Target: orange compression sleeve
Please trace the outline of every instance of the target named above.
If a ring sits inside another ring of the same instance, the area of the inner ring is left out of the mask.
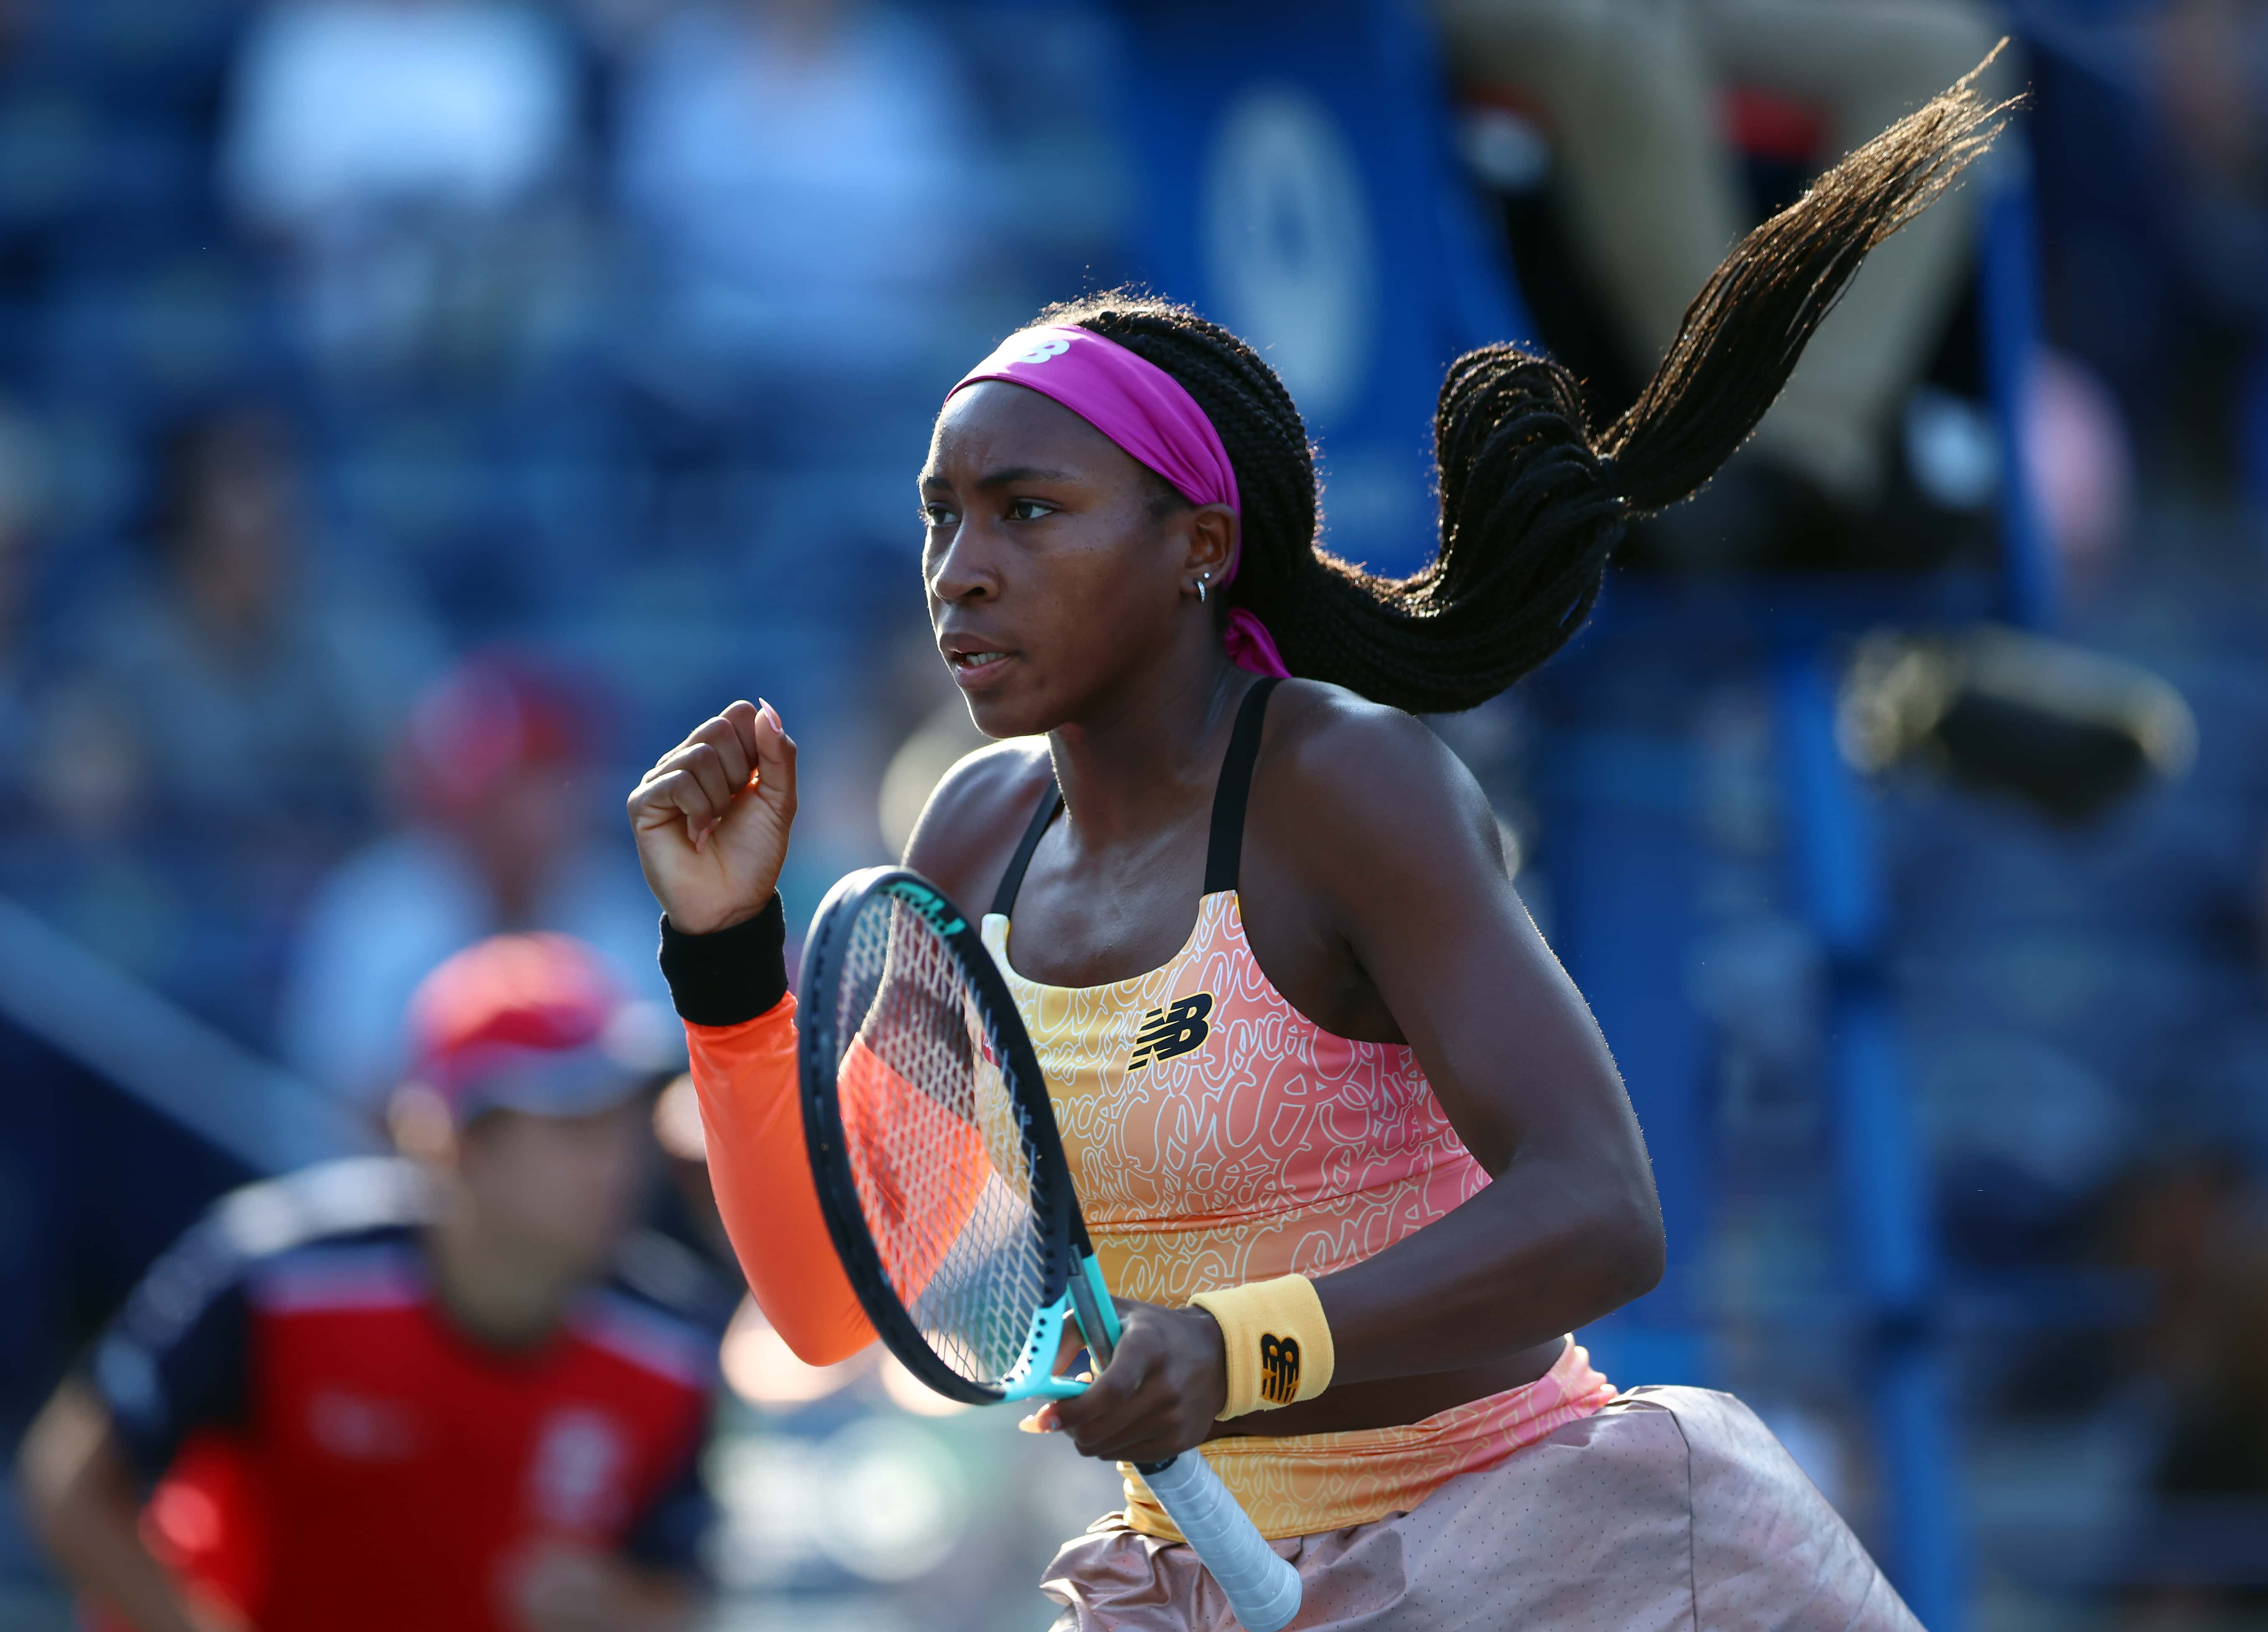
[[[705,1133],[711,1179],[725,1224],[757,1304],[799,1358],[812,1365],[825,1365],[847,1358],[876,1336],[844,1274],[821,1214],[806,1151],[799,1105],[794,997],[787,994],[756,1018],[721,1027],[686,1023],[691,1070]]]

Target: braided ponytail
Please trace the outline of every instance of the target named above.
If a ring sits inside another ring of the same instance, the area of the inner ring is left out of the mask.
[[[1184,306],[1123,290],[1048,307],[1035,321],[1083,326],[1138,353],[1178,380],[1211,419],[1235,468],[1242,508],[1243,555],[1227,601],[1250,607],[1268,625],[1290,670],[1417,713],[1476,707],[1543,663],[1580,629],[1599,595],[1606,561],[1630,517],[1666,508],[1699,490],[1756,427],[1867,253],[1929,205],[1999,134],[2010,105],[1988,106],[1975,89],[1983,64],[1948,91],[1844,159],[1798,202],[1743,238],[1694,299],[1666,357],[1628,413],[1600,436],[1586,427],[1576,380],[1559,364],[1506,343],[1483,347],[1455,360],[1442,385],[1434,425],[1441,509],[1439,551],[1432,564],[1404,580],[1371,574],[1319,547],[1314,457],[1301,417],[1275,373],[1243,341]]]

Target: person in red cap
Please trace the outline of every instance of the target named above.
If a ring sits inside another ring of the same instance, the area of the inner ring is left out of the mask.
[[[528,654],[498,650],[474,655],[423,691],[409,713],[394,766],[403,823],[342,862],[309,900],[276,1013],[278,1045],[288,1064],[307,1079],[378,1117],[406,1067],[400,1016],[418,979],[445,958],[492,934],[545,930],[571,934],[602,953],[618,976],[659,1005],[666,996],[653,970],[652,901],[596,820],[607,809],[593,779],[607,710],[605,687],[583,674]]]
[[[416,1072],[392,1103],[400,1157],[342,1161],[234,1193],[158,1262],[101,1339],[84,1372],[63,1384],[26,1438],[18,1467],[27,1510],[59,1565],[108,1622],[145,1632],[611,1632],[679,1625],[701,1600],[697,1549],[711,1514],[695,1468],[706,1423],[718,1326],[713,1288],[684,1252],[630,1228],[649,1174],[644,1090],[655,1077],[638,1019],[591,949],[563,934],[519,934],[482,941],[431,972],[410,1005]]]

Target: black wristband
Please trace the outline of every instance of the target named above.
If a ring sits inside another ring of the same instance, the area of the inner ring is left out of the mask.
[[[660,927],[659,964],[680,1017],[693,1023],[710,1026],[732,1026],[755,1018],[777,1005],[789,987],[784,962],[784,913],[781,898],[776,891],[764,909],[754,918],[709,934],[686,934],[674,927],[665,914]]]

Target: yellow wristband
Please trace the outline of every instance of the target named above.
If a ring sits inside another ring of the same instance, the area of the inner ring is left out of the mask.
[[[1308,1278],[1295,1273],[1272,1280],[1197,1294],[1189,1302],[1211,1312],[1223,1333],[1226,1359],[1227,1397],[1219,1421],[1314,1399],[1329,1386],[1335,1362],[1334,1346],[1319,1296]]]

